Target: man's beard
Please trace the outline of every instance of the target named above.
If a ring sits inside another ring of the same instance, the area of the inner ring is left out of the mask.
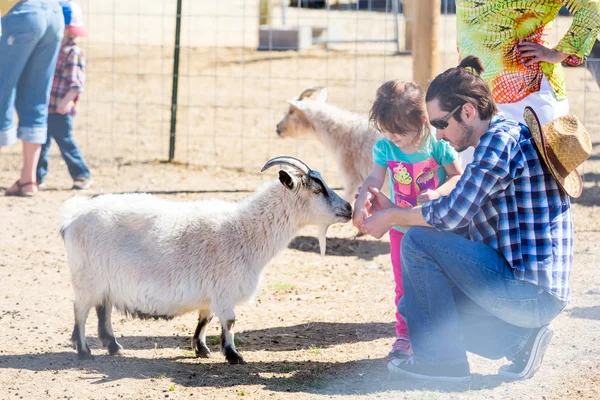
[[[472,145],[470,143],[474,133],[474,128],[465,124],[462,120],[459,124],[461,131],[461,137],[459,142],[455,143],[454,147],[457,152],[462,152]]]

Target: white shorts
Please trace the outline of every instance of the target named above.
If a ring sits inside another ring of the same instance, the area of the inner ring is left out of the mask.
[[[540,90],[515,103],[501,104],[496,104],[500,112],[508,119],[524,123],[523,115],[525,107],[530,106],[536,113],[542,125],[569,113],[569,106],[568,99],[557,100],[553,90],[545,75],[542,79]],[[463,168],[473,160],[474,148],[471,147],[460,153]]]

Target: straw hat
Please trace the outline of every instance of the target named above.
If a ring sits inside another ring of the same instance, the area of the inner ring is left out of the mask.
[[[568,195],[574,198],[579,197],[582,192],[582,180],[576,168],[589,158],[592,150],[591,142],[588,132],[575,115],[571,114],[558,118],[542,126],[534,110],[530,107],[526,107],[524,113],[524,119],[529,129],[541,156],[559,185]]]

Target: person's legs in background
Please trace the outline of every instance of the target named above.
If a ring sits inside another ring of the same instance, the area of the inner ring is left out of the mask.
[[[61,6],[57,1],[45,1],[35,0],[18,4],[3,20],[4,33],[1,40],[9,47],[19,43],[18,37],[28,44],[29,55],[18,73],[17,82],[13,95],[13,99],[19,119],[19,127],[17,131],[17,137],[23,141],[23,166],[20,178],[14,185],[7,190],[6,195],[31,195],[37,191],[36,180],[36,170],[42,144],[46,142],[48,102],[59,49],[64,29],[64,19]],[[9,129],[14,131],[11,114]],[[11,65],[6,70],[11,70],[15,67]]]
[[[74,182],[73,186],[77,189],[85,189],[85,187],[75,187],[78,182],[87,182],[91,183],[90,179],[90,172],[83,158],[81,151],[72,135],[74,119],[72,115],[50,114],[48,120],[48,133],[56,142],[60,150],[69,172]]]
[[[39,188],[43,188],[45,185],[45,178],[48,172],[49,164],[49,154],[53,138],[53,131],[52,126],[51,115],[50,113],[48,121],[48,127],[47,138],[46,143],[42,145],[37,165],[36,174],[36,181]]]

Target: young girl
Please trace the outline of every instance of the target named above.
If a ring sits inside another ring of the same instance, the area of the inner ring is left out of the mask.
[[[369,216],[366,204],[370,186],[380,190],[388,173],[390,181],[390,198],[397,206],[405,208],[413,207],[448,194],[455,186],[462,172],[462,168],[455,151],[444,141],[438,141],[430,132],[427,118],[424,93],[416,82],[388,81],[377,90],[376,99],[370,111],[370,120],[384,137],[373,146],[373,164],[370,174],[362,184],[356,199],[353,220],[354,225],[360,229],[363,221]],[[401,241],[405,231],[400,227],[394,227],[390,232],[391,258],[395,281],[395,302],[396,308],[404,292],[403,288],[400,252]],[[407,324],[396,310],[396,339],[388,356],[390,360],[396,358],[409,358],[412,354]]]

